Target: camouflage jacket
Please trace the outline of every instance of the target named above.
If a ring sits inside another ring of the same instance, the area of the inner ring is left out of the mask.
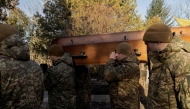
[[[138,89],[139,85],[140,73],[140,69],[138,65],[140,63],[135,55],[132,55],[121,61],[117,62],[113,59],[109,59],[105,67],[104,76],[108,83],[110,88],[110,92],[111,108],[114,109],[138,109],[139,105],[139,94]]]
[[[91,80],[90,73],[88,71],[88,67],[84,65],[79,65],[75,66],[76,73],[75,74],[75,81],[76,97],[76,108],[79,109],[88,109],[90,108],[91,100]]]
[[[48,69],[46,74],[46,78],[44,82],[45,84],[46,90],[48,90],[48,97],[49,107],[53,109],[75,109],[76,107],[76,100],[75,83],[74,79],[75,77],[75,71],[74,69],[72,57],[67,53],[65,52],[63,56],[57,59],[53,66]]]
[[[28,44],[25,43],[19,35],[12,35],[0,42],[0,66],[1,78],[0,83],[1,81],[1,87],[0,91],[1,91],[0,105],[0,109],[39,109],[43,99],[43,94],[44,90],[43,83],[43,72],[39,65],[33,61],[29,59],[29,48]]]
[[[153,52],[148,54],[150,58],[153,63],[153,65],[149,82],[148,97],[148,102],[147,109],[190,109],[190,63],[190,52],[189,54],[190,48],[190,44],[184,41],[177,36],[174,36],[172,42],[168,44],[166,48],[160,52]]]

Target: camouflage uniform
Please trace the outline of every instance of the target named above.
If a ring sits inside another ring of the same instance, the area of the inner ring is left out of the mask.
[[[75,83],[76,87],[76,108],[79,109],[90,109],[91,103],[91,84],[90,73],[89,75],[88,70],[86,66],[82,65],[79,65],[75,67],[76,69],[76,76],[75,81],[76,85]]]
[[[145,91],[142,85],[140,83],[139,86],[139,100],[143,105],[146,109],[147,103],[147,96],[145,95]]]
[[[171,43],[169,43],[165,49],[159,52],[151,52],[150,51],[149,56],[153,64],[153,66],[151,72],[149,83],[148,98],[148,102],[147,109],[190,109],[190,64],[189,66],[190,60],[190,53],[188,53],[190,50],[190,43],[188,43],[184,41],[177,36],[173,36],[175,37],[172,39]]]
[[[14,34],[1,41],[0,44],[0,59],[1,85],[0,109],[39,109],[43,99],[43,94],[44,90],[43,83],[43,72],[39,65],[30,59],[29,50],[29,46],[22,39],[19,35]]]
[[[54,64],[54,65],[47,70],[46,77],[45,81],[44,81],[46,89],[48,92],[48,101],[50,109],[75,109],[76,107],[76,100],[75,83],[74,79],[75,77],[75,71],[73,66],[73,62],[72,58],[69,54],[65,52],[63,56],[59,57]]]
[[[111,108],[114,109],[138,109],[139,107],[139,94],[138,90],[139,84],[140,74],[140,70],[139,65],[138,67],[139,62],[136,56],[132,54],[128,57],[116,63],[114,59],[109,59],[105,67],[104,77],[108,82],[110,89]]]

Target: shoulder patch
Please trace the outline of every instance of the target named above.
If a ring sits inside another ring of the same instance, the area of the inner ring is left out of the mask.
[[[126,67],[126,63],[123,63],[122,66],[125,67]]]

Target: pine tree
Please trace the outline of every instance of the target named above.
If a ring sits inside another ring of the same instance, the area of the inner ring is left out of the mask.
[[[2,21],[6,22],[7,18],[6,20],[7,12],[6,11],[7,9],[10,10],[14,9],[19,3],[19,0],[0,0],[0,21],[4,22]]]
[[[172,27],[174,24],[173,15],[172,17],[170,13],[171,9],[166,3],[165,0],[152,0],[152,2],[150,4],[148,10],[147,8],[147,13],[145,17],[147,22],[148,18],[149,20],[156,16],[160,18],[162,22],[163,23],[169,26],[170,27]]]
[[[29,37],[30,36],[25,35],[27,34],[28,31],[29,33],[29,27],[30,21],[26,14],[18,8],[15,8],[11,10],[10,11],[7,17],[7,24],[10,24],[14,26],[18,29],[21,34],[20,35],[24,37],[27,42]]]
[[[87,35],[107,33],[122,32],[127,31],[142,30],[142,23],[143,23],[140,17],[140,15],[137,15],[137,11],[135,10],[136,6],[136,0],[53,0],[46,3],[45,3],[43,12],[44,16],[40,15],[38,21],[38,28],[35,34],[37,34],[34,36],[39,38],[37,39],[43,41],[38,44],[39,45],[34,45],[39,49],[36,49],[39,53],[46,52],[47,54],[47,50],[43,51],[48,48],[52,40],[58,37],[71,36]]]
[[[137,11],[135,10],[136,6],[136,0],[97,0],[81,1],[77,1],[75,0],[73,4],[77,4],[73,6],[71,11],[75,13],[70,17],[73,19],[71,19],[73,27],[73,35],[84,35],[108,33],[121,32],[126,31],[141,30],[142,28],[142,21],[139,15],[137,15]]]
[[[162,20],[159,18],[161,17],[155,16],[151,18],[149,18],[147,19],[146,24],[145,26],[144,24],[144,30],[148,29],[152,24],[158,23],[162,23]]]
[[[31,47],[32,51],[36,53],[36,59],[39,56],[43,57],[44,55],[46,58],[47,54],[47,50],[50,45],[52,40],[58,38],[58,37],[69,36],[68,29],[70,25],[69,24],[69,16],[71,15],[67,8],[69,6],[64,2],[66,1],[59,0],[62,2],[60,2],[57,0],[47,1],[44,5],[43,14],[45,15],[41,15],[38,13],[36,13],[34,18],[36,22],[35,29],[33,29],[34,31],[32,35],[31,42]]]

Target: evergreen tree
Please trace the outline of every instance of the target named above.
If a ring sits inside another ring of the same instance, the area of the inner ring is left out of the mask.
[[[71,15],[71,21],[72,25],[73,35],[85,35],[96,34],[109,33],[120,32],[137,30],[141,30],[142,28],[142,21],[139,15],[137,15],[137,11],[135,10],[136,6],[136,0],[95,0],[83,1],[79,1],[75,0],[72,4],[77,4],[72,7],[71,6],[71,11],[75,13]]]
[[[43,34],[44,34],[43,32],[43,28],[41,28],[41,24],[38,23],[41,22],[43,23],[42,15],[38,14],[40,13],[35,13],[37,14],[31,19],[33,25],[31,27],[30,37],[31,35],[30,42],[30,55],[31,59],[35,61],[40,64],[41,63],[48,63],[47,60],[48,62],[47,52],[47,48],[46,43],[47,45],[46,41],[48,37],[44,37]]]
[[[6,18],[7,14],[6,10],[10,10],[15,8],[19,3],[19,0],[0,0],[0,21],[3,22],[3,21],[6,22]]]
[[[171,8],[166,4],[165,0],[152,0],[152,2],[150,4],[148,10],[147,8],[147,13],[145,17],[147,22],[148,18],[149,20],[156,16],[160,18],[162,22],[163,23],[169,26],[170,27],[172,27],[174,24],[173,16],[171,16]]]
[[[148,18],[145,25],[144,26],[144,30],[148,29],[152,24],[158,23],[162,23],[162,20],[159,18],[161,17],[155,16],[151,18]]]
[[[24,37],[26,41],[29,41],[29,36],[27,34],[29,31],[29,27],[30,21],[26,14],[18,8],[15,8],[11,10],[10,11],[7,17],[7,23],[12,25],[16,27],[19,31],[21,33],[20,35]]]
[[[68,30],[69,26],[68,22],[69,22],[70,11],[68,11],[67,7],[68,7],[65,1],[59,0],[62,2],[60,2],[57,0],[47,1],[44,5],[43,14],[45,15],[41,15],[38,13],[36,13],[34,18],[36,22],[35,29],[33,29],[34,31],[32,35],[31,42],[31,50],[36,53],[36,57],[40,56],[44,57],[43,56],[47,57],[47,50],[51,43],[53,39],[60,37],[67,36],[69,36]]]
[[[47,48],[48,38],[52,36],[47,33],[52,33],[50,32],[52,31],[46,30],[43,29],[48,27],[44,26],[45,24],[47,25],[45,20],[44,22],[43,16],[38,13],[37,12],[35,16],[34,16],[32,21],[34,21],[32,22],[36,24],[34,25],[33,25],[31,34],[30,35],[31,37],[30,42],[31,48],[30,46],[32,53],[33,51],[36,55],[36,57],[39,55],[47,55]],[[43,27],[45,28],[42,28]]]
[[[46,52],[47,54],[47,48],[50,44],[52,40],[58,37],[71,36],[87,35],[107,33],[122,32],[127,31],[142,30],[142,23],[143,23],[140,17],[140,15],[137,15],[137,11],[135,10],[136,6],[136,0],[53,0],[46,3],[45,3],[43,12],[44,16],[40,15],[38,21],[38,28],[35,34],[36,34],[35,37],[38,37],[38,41],[40,40],[43,42],[34,45],[38,48],[39,53]]]

